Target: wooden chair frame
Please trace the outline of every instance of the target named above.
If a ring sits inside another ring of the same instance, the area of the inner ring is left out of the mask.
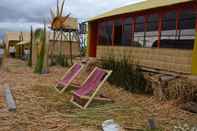
[[[76,102],[74,100],[74,96],[72,96],[71,100],[69,101],[78,107],[82,109],[86,109],[92,101],[93,99],[97,100],[106,101],[112,101],[111,99],[107,98],[101,98],[95,97],[98,92],[104,83],[110,75],[111,75],[112,71],[101,69],[103,70],[108,73],[107,74],[105,77],[100,83],[92,95],[91,93],[91,96],[82,96],[78,97],[81,99],[85,99],[88,100],[84,106],[82,106]],[[91,72],[87,78],[83,83],[82,85],[84,85],[87,81],[92,75],[98,67],[95,67],[93,71]]]
[[[58,82],[56,83],[55,88],[59,93],[63,93],[71,83],[73,81],[83,68],[84,66],[82,64],[76,63],[72,65],[72,67],[70,67],[62,77],[60,81],[64,79],[66,75],[70,72],[72,68],[77,64],[81,65],[81,68],[76,72],[72,78],[73,79],[71,79],[65,84],[61,84]],[[64,88],[60,90],[56,88],[60,85],[64,86],[62,87]]]

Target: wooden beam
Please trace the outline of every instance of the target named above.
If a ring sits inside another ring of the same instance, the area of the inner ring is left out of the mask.
[[[160,48],[161,34],[162,28],[162,24],[163,14],[161,13],[160,12],[159,17],[158,30],[158,35],[157,48]]]
[[[176,12],[176,37],[175,35],[176,39],[180,40],[178,39],[180,39],[180,25],[179,27],[180,23],[180,10],[179,8]]]
[[[115,36],[114,38],[115,34],[115,22],[113,20],[112,33],[112,46],[114,46],[114,40]]]
[[[143,47],[146,47],[146,35],[148,22],[148,16],[146,14],[144,17],[144,36]]]
[[[94,97],[93,100],[103,101],[107,101],[112,102],[113,100],[109,98],[101,97]],[[89,100],[91,97],[87,96],[80,96],[81,99]]]
[[[134,41],[134,37],[135,27],[135,22],[136,18],[134,16],[131,20],[132,27],[131,31],[132,29],[132,37],[131,35],[132,39],[131,38],[132,41],[130,42]]]
[[[9,86],[7,85],[6,85],[4,93],[6,103],[9,111],[16,111],[16,103],[15,102],[12,94]]]

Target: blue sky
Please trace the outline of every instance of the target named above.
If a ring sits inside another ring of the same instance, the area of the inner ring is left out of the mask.
[[[44,19],[46,20],[50,19],[50,9],[52,8],[56,8],[56,0],[11,0],[13,1],[7,0],[1,0],[0,5],[0,38],[2,38],[3,33],[7,31],[27,31],[29,30],[31,25],[33,25],[35,29],[36,28],[41,26],[41,23],[43,23]],[[134,3],[142,1],[143,0],[65,0],[65,7],[64,14],[68,14],[69,12],[73,15],[72,16],[76,17],[81,21],[86,19],[97,15],[115,8]]]

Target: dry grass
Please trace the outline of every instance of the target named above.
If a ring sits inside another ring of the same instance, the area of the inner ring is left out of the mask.
[[[17,109],[16,113],[9,112],[5,109],[0,110],[0,131],[43,131],[47,130],[52,131],[95,131],[100,130],[102,121],[109,119],[114,119],[124,127],[143,129],[147,127],[147,119],[151,117],[155,118],[159,127],[165,130],[171,131],[174,125],[175,125],[179,122],[183,123],[196,124],[197,120],[197,115],[183,111],[176,107],[173,101],[165,102],[160,102],[153,97],[129,93],[121,89],[105,83],[102,89],[102,92],[113,99],[114,103],[103,103],[93,102],[87,110],[81,110],[74,106],[69,102],[71,95],[70,90],[62,94],[57,93],[53,87],[56,81],[61,78],[65,71],[65,69],[58,67],[54,67],[50,68],[50,74],[42,75],[33,74],[32,69],[28,67],[22,62],[18,60],[9,60],[8,71],[0,70],[0,88],[4,83],[9,83],[12,89],[15,99],[16,99]],[[88,74],[82,71],[82,75],[78,77],[76,81],[81,83]]]

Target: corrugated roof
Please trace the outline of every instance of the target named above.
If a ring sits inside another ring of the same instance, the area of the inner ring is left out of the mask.
[[[139,11],[151,9],[161,7],[168,6],[181,3],[193,1],[195,0],[147,0],[139,3],[133,4],[127,6],[121,7],[105,13],[89,19],[88,21],[91,21],[107,17],[112,16],[128,13]]]

